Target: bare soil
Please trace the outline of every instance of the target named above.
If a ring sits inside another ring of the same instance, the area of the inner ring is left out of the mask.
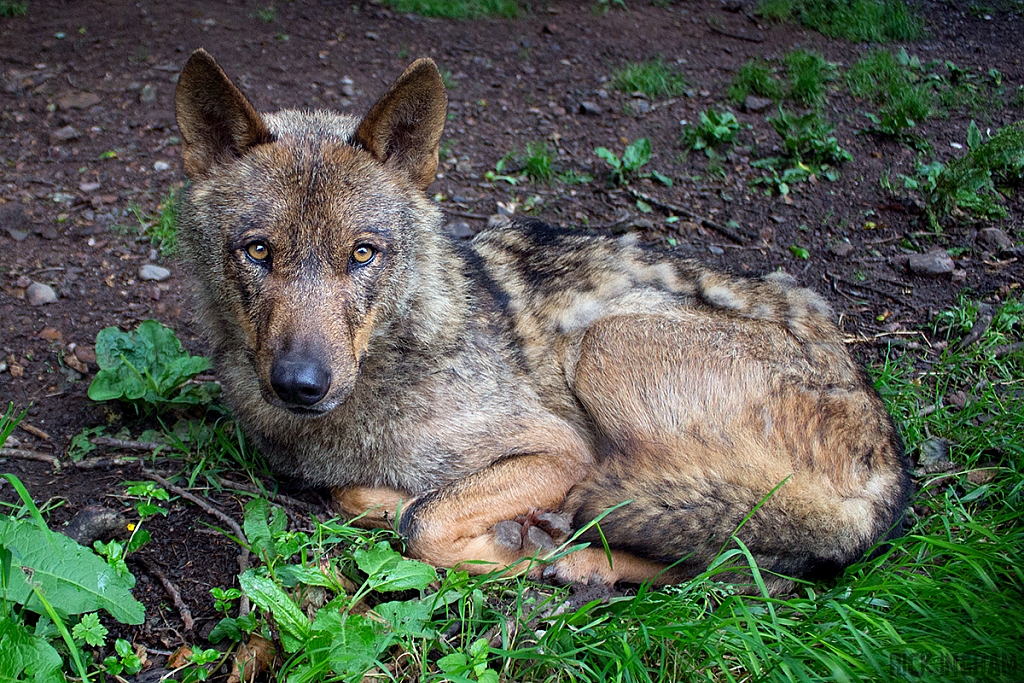
[[[914,206],[882,188],[879,177],[912,174],[919,157],[908,146],[862,133],[873,105],[853,99],[836,80],[825,111],[840,141],[854,156],[837,182],[801,183],[786,202],[748,186],[760,173],[749,162],[771,154],[779,139],[761,114],[732,107],[745,128],[719,174],[710,174],[703,154],[682,155],[680,121],[696,121],[706,107],[728,105],[727,88],[736,71],[751,57],[777,59],[796,46],[816,50],[845,70],[872,47],[828,39],[808,29],[758,22],[751,5],[726,7],[718,0],[673,3],[664,9],[639,0],[601,15],[591,2],[542,1],[521,18],[447,21],[395,14],[371,2],[296,1],[276,3],[272,22],[257,17],[257,4],[102,0],[31,0],[26,17],[0,19],[0,158],[0,403],[29,408],[17,447],[64,457],[72,437],[87,426],[135,424],[115,407],[90,403],[85,392],[96,367],[89,353],[98,330],[114,324],[127,330],[152,317],[174,328],[194,354],[205,348],[191,317],[186,279],[178,261],[158,255],[146,238],[116,227],[138,225],[130,206],[150,215],[170,189],[184,185],[173,105],[176,74],[193,48],[206,47],[261,109],[328,107],[362,114],[414,57],[430,56],[451,73],[450,112],[441,171],[434,187],[455,231],[468,238],[503,201],[561,225],[638,231],[644,240],[669,246],[735,272],[755,274],[781,268],[827,296],[864,361],[874,361],[890,340],[908,347],[931,343],[926,335],[910,334],[963,295],[990,302],[1018,294],[1023,272],[1019,257],[978,241],[979,224],[960,219],[933,234]],[[906,49],[923,60],[948,60],[980,77],[997,68],[1004,91],[979,108],[964,107],[924,122],[920,129],[941,161],[961,153],[969,120],[994,129],[1024,118],[1021,101],[1010,96],[1024,81],[1024,19],[1017,13],[954,2],[924,2],[926,36]],[[197,624],[190,634],[159,580],[136,562],[137,597],[147,605],[147,623],[124,633],[157,653],[202,640],[215,619],[209,588],[234,584],[238,547],[208,526],[221,524],[179,499],[168,517],[151,523],[154,541],[140,552],[177,587]],[[118,507],[123,481],[143,478],[139,464],[84,470],[13,458],[0,459],[0,470],[20,476],[37,500],[61,503],[50,518],[57,527],[90,503]],[[523,149],[529,140],[545,140],[557,150],[559,167],[593,174],[592,183],[540,185],[486,182],[483,174],[509,151]],[[600,145],[617,151],[636,138],[650,137],[654,154],[649,167],[675,179],[672,188],[637,180],[630,187],[655,200],[652,213],[642,213],[629,189],[607,187],[606,165],[592,153]],[[685,73],[687,93],[675,99],[647,101],[613,90],[608,78],[625,63],[660,57]],[[939,276],[916,275],[906,268],[907,255],[943,248],[955,256],[955,271]],[[1017,245],[1024,236],[1024,206],[1019,196],[1006,196],[1009,218],[996,223]],[[26,294],[31,283],[50,285],[57,302],[32,307]],[[140,279],[139,267],[149,262],[168,268],[172,276],[162,283]],[[222,510],[241,520],[241,500],[223,492],[212,497]],[[316,492],[292,492],[320,513],[328,512]],[[669,205],[690,213],[671,223]],[[737,242],[710,225],[732,226]],[[792,253],[793,244],[810,252],[806,260]],[[91,455],[117,456],[121,451],[102,448]],[[16,499],[8,486],[0,499]]]

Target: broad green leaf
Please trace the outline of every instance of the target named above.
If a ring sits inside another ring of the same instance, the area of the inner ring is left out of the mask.
[[[969,149],[976,149],[982,142],[982,134],[980,130],[973,119],[972,119],[969,124],[967,131],[967,142]]]
[[[380,591],[394,591],[425,588],[438,577],[433,567],[418,561],[403,559],[400,554],[393,550],[386,541],[381,541],[368,551],[358,549],[353,555],[360,570],[368,574],[367,583],[372,589]]]
[[[310,642],[304,652],[314,664],[326,664],[338,675],[355,681],[376,664],[379,657],[392,643],[394,637],[363,616],[343,613],[336,609],[328,609],[326,605],[318,614],[314,622]]]
[[[26,579],[31,580],[61,615],[73,615],[104,609],[120,622],[128,624],[141,624],[144,617],[144,607],[130,594],[136,579],[129,573],[120,575],[101,558],[86,548],[65,536],[40,528],[34,524],[0,515],[0,546],[12,551],[12,565],[6,598],[38,613],[44,613],[44,607],[39,603]]]
[[[432,612],[429,605],[419,600],[411,600],[409,601],[395,601],[379,604],[374,610],[378,615],[388,622],[396,635],[400,637],[417,637],[432,638],[436,636],[436,632],[432,629],[427,628]]]
[[[280,630],[281,643],[286,652],[294,652],[303,647],[309,638],[310,630],[309,621],[292,599],[275,583],[268,578],[257,575],[251,568],[238,577],[240,587],[250,599],[262,609],[272,612]]]
[[[64,679],[61,673],[62,660],[59,654],[45,639],[32,635],[24,626],[9,619],[0,619],[0,683],[30,682],[37,683],[63,683]]]
[[[603,159],[615,169],[617,170],[621,168],[622,163],[618,157],[612,152],[606,148],[602,147],[598,147],[593,151],[597,156]]]
[[[640,138],[627,146],[624,152],[622,160],[622,165],[628,170],[634,171],[638,169],[648,162],[651,155],[651,144],[648,138]]]
[[[278,557],[277,549],[273,540],[268,520],[270,512],[270,504],[264,498],[254,498],[245,505],[244,512],[243,529],[253,551],[268,564]]]

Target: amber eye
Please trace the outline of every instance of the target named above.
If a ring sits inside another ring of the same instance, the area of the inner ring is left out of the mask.
[[[249,244],[244,248],[249,258],[257,262],[264,262],[269,258],[270,252],[269,247],[263,242],[257,241]]]
[[[366,264],[375,256],[375,250],[369,245],[363,244],[358,246],[353,250],[352,259],[358,264]]]

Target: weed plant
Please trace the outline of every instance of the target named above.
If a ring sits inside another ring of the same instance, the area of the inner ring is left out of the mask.
[[[613,87],[620,91],[628,93],[639,91],[653,99],[668,97],[675,97],[682,94],[686,86],[685,78],[675,68],[664,63],[661,58],[641,63],[632,63],[615,73],[612,78]]]
[[[708,157],[712,158],[717,154],[716,150],[733,143],[740,129],[740,125],[732,111],[716,111],[710,108],[699,114],[699,121],[698,125],[688,124],[684,125],[682,144],[689,150],[703,150]]]
[[[923,80],[919,61],[902,50],[896,55],[884,49],[877,49],[854,64],[847,73],[847,83],[851,93],[879,105],[878,114],[868,113],[868,117],[875,124],[871,131],[911,142],[916,136],[914,128],[935,113],[936,98],[934,81]]]
[[[521,13],[521,8],[518,0],[382,0],[382,3],[397,12],[419,14],[423,16],[457,19],[470,19],[488,16],[511,18],[518,17]]]
[[[27,16],[28,7],[28,3],[9,0],[0,0],[0,17],[10,18]]]
[[[820,177],[833,182],[839,178],[838,166],[853,159],[852,154],[840,146],[837,139],[831,134],[834,127],[817,112],[813,110],[801,115],[788,114],[781,106],[777,117],[769,117],[769,122],[783,140],[784,156],[760,159],[752,163],[753,167],[768,170],[770,174],[754,180],[752,185],[767,185],[769,190],[785,196],[793,184]]]
[[[835,65],[828,62],[817,52],[798,49],[788,53],[784,58],[790,83],[788,97],[798,103],[810,107],[820,106],[824,103],[826,95],[826,83],[835,79],[837,70]]]
[[[903,0],[759,0],[758,13],[766,19],[797,22],[830,37],[841,38],[854,42],[872,42],[879,43],[915,40],[923,34],[921,22],[916,12],[909,8]]]
[[[777,71],[767,61],[760,59],[752,59],[742,66],[730,85],[728,93],[731,100],[738,104],[743,102],[748,96],[752,94],[778,101],[784,98],[786,91],[784,85],[777,75]]]

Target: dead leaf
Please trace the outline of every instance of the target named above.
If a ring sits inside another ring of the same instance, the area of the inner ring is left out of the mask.
[[[274,660],[276,653],[273,643],[259,635],[253,633],[247,642],[241,645],[234,658],[231,672],[226,683],[241,683],[241,681],[252,681],[261,673],[270,667]]]

